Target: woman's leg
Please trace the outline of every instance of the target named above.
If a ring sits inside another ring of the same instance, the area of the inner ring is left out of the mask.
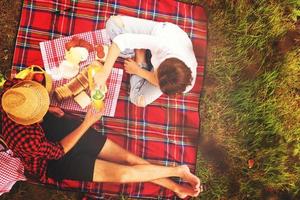
[[[149,162],[133,154],[121,147],[119,145],[108,139],[107,140],[102,149],[99,155],[99,158],[112,162],[117,163],[131,165],[141,165],[150,164]],[[151,181],[152,182],[159,185],[171,190],[177,193],[177,195],[181,198],[185,198],[187,195],[192,196],[198,195],[199,191],[195,190],[193,187],[185,186],[178,184],[170,179],[166,178],[161,178],[163,179],[159,179]],[[199,184],[199,179],[197,178],[194,180],[198,180],[194,183],[194,187],[197,188],[197,184]]]
[[[185,165],[180,166],[176,167],[168,167],[149,164],[128,166],[97,159],[95,162],[93,178],[93,181],[98,182],[108,182],[123,183],[142,182],[146,182],[164,178],[173,177],[180,177],[188,182],[192,185],[198,185],[199,180],[196,176],[190,173],[189,168]],[[192,196],[197,196],[199,193],[199,185],[198,188],[194,189],[186,187],[179,188],[173,188],[174,192],[178,193],[184,197],[187,195]],[[183,192],[182,188],[185,190]]]

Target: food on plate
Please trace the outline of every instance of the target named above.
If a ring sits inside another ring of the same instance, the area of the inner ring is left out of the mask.
[[[54,92],[54,94],[57,100],[60,101],[61,101],[68,98],[72,97],[72,93],[70,89],[68,87],[64,86],[59,86],[61,87],[57,87]]]
[[[94,49],[93,45],[91,45],[88,41],[81,39],[79,41],[79,47],[81,47],[85,48],[90,52],[92,52]]]
[[[95,47],[96,55],[96,60],[98,60],[102,62],[104,62],[106,59],[108,52],[109,46],[107,45],[98,45]]]
[[[88,59],[89,53],[90,52],[94,50],[93,46],[87,41],[76,36],[74,36],[69,42],[65,43],[65,50],[66,48],[65,56],[65,60],[62,61],[59,66],[58,69],[61,75],[61,78],[69,79],[74,77],[78,74],[79,70],[79,63]]]
[[[81,56],[80,56],[73,54],[77,52],[75,51],[74,51],[68,50],[70,51],[66,51],[65,54],[65,60],[62,61],[67,61],[73,65],[79,65],[79,64],[81,61]],[[71,49],[73,49],[72,47]]]
[[[76,79],[71,79],[73,80],[66,84],[68,85],[65,85],[69,88],[72,93],[73,96],[75,96],[85,89],[77,79],[75,78]]]
[[[62,101],[62,100],[70,98],[77,95],[78,94],[84,90],[88,88],[88,84],[87,71],[86,69],[83,69],[77,76],[67,83],[55,89],[54,93],[58,101]]]
[[[102,59],[105,55],[104,51],[104,47],[102,45],[98,45],[95,47],[96,53],[96,54],[98,57],[98,58]]]
[[[79,46],[79,41],[80,39],[76,36],[72,37],[72,38],[69,42],[65,43],[65,48],[68,52],[70,49],[70,48],[74,47]]]
[[[87,60],[89,53],[87,49],[82,47],[73,47],[68,51],[66,52],[65,59],[75,64],[78,64],[79,62]]]
[[[72,47],[82,47],[87,49],[89,51],[87,52],[92,52],[94,49],[92,44],[91,44],[87,41],[76,36],[74,36],[69,42],[65,43],[65,48],[68,52]]]

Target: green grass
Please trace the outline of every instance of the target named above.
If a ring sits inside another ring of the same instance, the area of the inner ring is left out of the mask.
[[[215,154],[203,155],[198,160],[198,173],[202,180],[211,184],[212,189],[203,194],[201,199],[267,199],[300,198],[299,184],[300,154],[300,110],[299,106],[300,72],[300,51],[299,46],[289,47],[281,50],[279,43],[283,43],[286,34],[295,31],[295,23],[300,10],[300,2],[291,0],[277,1],[253,1],[249,0],[239,1],[211,1],[206,2],[209,6],[209,49],[206,81],[209,84],[205,88],[205,94],[202,100],[201,112],[204,119],[202,123],[202,132],[203,138],[214,138],[217,147],[226,153],[226,158],[222,158]],[[225,173],[221,173],[215,166],[225,160],[229,168]],[[249,169],[247,163],[248,159],[255,159],[254,168]],[[200,141],[199,155],[204,150]]]

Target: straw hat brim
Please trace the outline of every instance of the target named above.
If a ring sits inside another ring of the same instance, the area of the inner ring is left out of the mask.
[[[30,118],[22,118],[22,116],[15,116],[6,111],[6,110],[3,106],[3,108],[9,118],[15,122],[22,125],[30,125],[38,122],[41,121],[49,109],[50,101],[49,95],[47,89],[42,85],[34,81],[29,80],[25,80],[23,81],[18,83],[13,86],[12,88],[25,87],[32,87],[36,91],[35,96],[36,94],[38,98],[38,102],[32,102],[38,104],[38,109],[35,113],[35,115]],[[2,101],[5,94],[8,90],[3,94]]]

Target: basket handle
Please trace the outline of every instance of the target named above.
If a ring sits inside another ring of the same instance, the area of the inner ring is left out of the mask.
[[[32,65],[28,67],[30,68],[32,73],[42,73],[43,74],[47,72],[41,67],[37,65]],[[37,68],[41,71],[36,71],[33,69]]]

